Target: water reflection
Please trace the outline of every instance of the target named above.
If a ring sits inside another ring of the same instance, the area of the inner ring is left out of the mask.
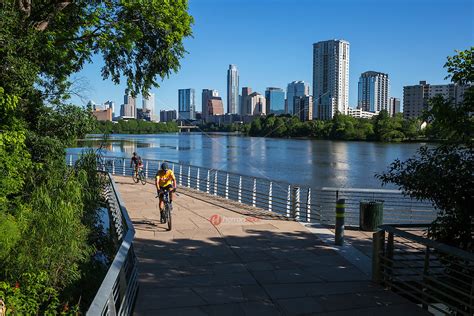
[[[375,173],[379,173],[385,170],[394,159],[399,158],[403,160],[412,156],[421,144],[390,144],[363,142],[349,142],[312,140],[278,139],[224,135],[211,135],[193,133],[189,134],[131,135],[112,135],[104,148],[110,155],[130,157],[135,150],[145,159],[155,159],[175,161],[253,176],[294,183],[298,183],[315,187],[380,187],[380,182],[374,178]],[[85,147],[98,147],[102,141],[100,136],[92,136],[78,146]],[[80,152],[81,148],[72,148],[68,152]]]

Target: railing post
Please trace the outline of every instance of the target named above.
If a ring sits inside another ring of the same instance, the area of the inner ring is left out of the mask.
[[[382,270],[381,257],[384,251],[385,236],[385,232],[383,229],[373,233],[373,242],[372,265],[372,281],[376,283],[382,283]]]
[[[149,165],[148,167],[149,163],[147,159],[145,166],[145,177],[148,178],[149,172],[149,168],[148,170]]]
[[[70,154],[69,159],[69,165],[72,166],[73,165],[72,154]]]
[[[209,195],[210,191],[210,171],[208,168],[207,173],[206,189],[206,193],[208,193]]]
[[[311,220],[311,188],[308,188],[306,202],[306,218],[307,222],[310,222]]]
[[[253,189],[252,205],[254,207],[256,207],[256,188],[257,190],[256,183],[256,178],[254,178]]]
[[[294,219],[299,220],[300,210],[300,188],[298,187],[293,187],[292,198],[292,204],[291,217]]]
[[[179,176],[179,185],[182,185],[182,166],[180,163]]]
[[[225,192],[225,198],[228,199],[229,193],[229,175],[227,172],[226,177]]]
[[[187,181],[188,179],[187,184],[188,188],[190,188],[191,172],[191,166],[189,166],[188,169],[188,177]]]
[[[422,289],[422,308],[426,310],[428,310],[428,305],[429,304],[423,303],[428,301],[430,299],[426,297],[426,293],[428,290],[426,286],[426,282],[427,282],[426,278],[429,274],[429,268],[430,250],[429,246],[426,246],[424,262],[423,274]]]
[[[216,169],[215,173],[214,182],[214,195],[217,195],[217,191],[218,179],[218,172]]]
[[[112,174],[115,175],[115,157],[112,161]]]
[[[200,168],[197,168],[197,172],[196,183],[196,188],[199,192],[200,180],[199,181],[200,174]]]
[[[173,175],[175,172],[175,165],[176,164],[172,163],[172,167]]]
[[[392,268],[393,264],[394,244],[394,236],[393,232],[389,232],[388,235],[387,239],[386,256],[387,260],[386,265],[387,267],[384,279],[386,285],[388,285],[392,282],[390,282],[393,271]]]
[[[239,176],[239,181],[238,196],[238,202],[240,203],[242,202],[241,198],[242,194],[242,176]]]
[[[123,176],[127,175],[126,174],[125,157],[124,159],[123,157]]]
[[[335,244],[341,247],[344,243],[344,232],[345,210],[345,199],[338,199],[336,203],[336,211],[335,232]]]
[[[272,212],[272,182],[270,182],[269,185],[268,202],[268,211]]]
[[[287,206],[286,215],[289,219],[290,216],[291,204],[291,185],[288,185],[287,196]]]

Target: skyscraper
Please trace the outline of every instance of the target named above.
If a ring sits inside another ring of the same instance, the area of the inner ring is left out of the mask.
[[[208,101],[208,107],[207,105],[208,111],[207,115],[209,116],[212,115],[224,115],[224,111],[223,104],[221,97],[211,97]]]
[[[313,90],[314,114],[315,118],[324,119],[331,119],[337,111],[343,114],[347,112],[349,103],[349,42],[335,39],[333,40],[324,41],[313,44]]]
[[[364,110],[362,111],[378,112],[382,110],[388,110],[389,92],[389,81],[388,74],[372,71],[368,71],[361,74],[358,85],[358,108]]]
[[[241,107],[240,111],[241,115],[252,115],[250,109],[249,111],[250,107],[248,105],[248,98],[251,93],[252,93],[252,89],[249,87],[244,87],[242,88],[241,103]]]
[[[136,98],[131,95],[131,91],[128,89],[125,90],[124,101],[123,112],[122,116],[132,117],[135,118],[137,117],[136,104]]]
[[[312,96],[308,95],[304,95],[306,96],[298,96],[293,98],[294,106],[294,115],[295,115],[302,121],[308,121],[313,119],[313,100]]]
[[[285,112],[290,114],[294,114],[295,113],[294,108],[294,98],[302,96],[309,95],[309,84],[304,82],[305,81],[294,81],[290,83],[289,83],[287,87],[287,91],[286,108]]]
[[[238,71],[236,66],[231,64],[227,72],[227,113],[236,114],[240,114],[239,99],[239,78]]]
[[[390,97],[389,99],[388,106],[387,110],[388,110],[390,116],[395,116],[396,114],[401,112],[400,104],[400,100],[399,99],[394,97]]]
[[[178,94],[178,104],[179,114],[178,112],[179,119],[192,120],[196,119],[195,118],[195,90],[191,88],[189,89],[179,89]]]
[[[246,112],[250,115],[259,115],[266,114],[266,100],[264,96],[256,92],[252,92],[247,98],[247,107]]]
[[[211,99],[213,97],[218,97],[218,92],[217,90],[209,89],[203,89],[202,92],[202,117],[205,121],[209,112],[208,107],[209,99]]]
[[[279,88],[272,87],[268,87],[265,92],[266,104],[266,113],[269,114],[276,114],[276,115],[285,113],[285,93],[283,89]]]
[[[110,108],[112,112],[113,117],[114,116],[116,115],[115,110],[115,102],[111,101],[108,101],[104,102],[104,109],[108,109]]]
[[[155,102],[155,97],[154,93],[148,93],[147,95],[143,95],[142,104],[142,109],[146,112],[148,112],[149,110],[150,116],[152,116],[154,112]]]

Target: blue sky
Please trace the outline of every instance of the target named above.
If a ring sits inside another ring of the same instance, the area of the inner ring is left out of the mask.
[[[391,96],[402,98],[404,85],[413,85],[424,79],[431,83],[443,83],[446,72],[442,67],[448,55],[452,55],[455,49],[462,50],[474,45],[474,5],[472,0],[189,0],[190,13],[194,16],[193,37],[183,41],[189,54],[181,61],[181,70],[163,81],[160,87],[151,89],[155,94],[155,110],[177,109],[178,88],[196,88],[196,109],[201,110],[201,90],[205,88],[217,89],[226,106],[226,72],[229,64],[237,64],[240,76],[240,87],[247,86],[263,94],[266,87],[272,86],[285,88],[288,83],[294,80],[312,81],[312,43],[335,38],[348,40],[351,46],[350,57],[350,106],[357,105],[357,83],[361,72],[371,70],[389,73],[391,84]],[[85,66],[78,76],[87,79],[85,97],[99,103],[112,99],[118,105],[122,104],[125,84],[115,85],[109,81],[103,81],[100,75],[101,59],[97,55],[91,64]],[[73,98],[73,103],[82,104],[81,99]],[[141,95],[138,100],[141,107]]]

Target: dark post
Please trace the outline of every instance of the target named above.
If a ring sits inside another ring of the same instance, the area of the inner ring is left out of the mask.
[[[339,246],[342,246],[344,242],[344,232],[345,210],[345,199],[338,199],[336,202],[336,211],[335,232],[335,244]]]

